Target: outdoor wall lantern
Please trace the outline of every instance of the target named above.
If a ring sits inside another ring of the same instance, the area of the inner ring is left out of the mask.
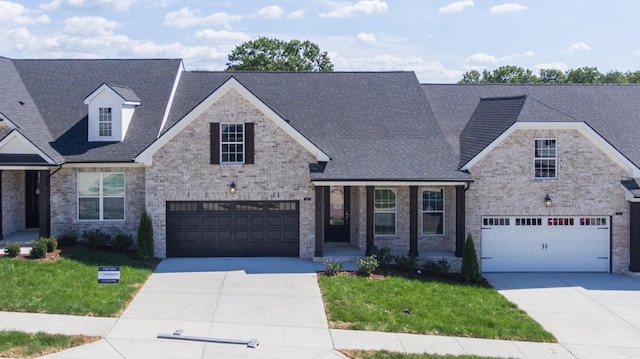
[[[229,190],[231,194],[235,194],[236,192],[236,186],[234,181],[232,181],[229,187]]]
[[[552,205],[552,200],[548,193],[547,195],[546,193],[544,200],[544,206],[547,207],[551,207]]]

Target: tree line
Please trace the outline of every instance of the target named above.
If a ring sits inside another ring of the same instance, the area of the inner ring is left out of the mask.
[[[464,84],[483,83],[530,83],[534,84],[538,83],[542,84],[583,83],[613,83],[617,84],[628,83],[640,83],[640,71],[630,72],[632,71],[623,72],[615,70],[604,73],[598,71],[597,67],[581,67],[564,71],[553,69],[540,69],[537,75],[531,70],[516,66],[502,66],[492,71],[484,70],[481,72],[477,70],[472,70],[464,73],[462,78],[458,83]]]

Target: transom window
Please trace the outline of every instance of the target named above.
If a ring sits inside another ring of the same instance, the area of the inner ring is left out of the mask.
[[[396,193],[391,189],[374,189],[374,235],[396,235]]]
[[[557,178],[557,162],[556,139],[536,139],[535,142],[534,168],[535,178]]]
[[[124,220],[125,192],[124,173],[78,173],[77,179],[78,195],[78,220],[82,221],[87,220]]]
[[[220,141],[221,147],[221,163],[226,164],[244,164],[244,124],[222,124],[220,133],[221,137]]]
[[[424,190],[422,193],[422,206],[423,228],[423,234],[444,234],[444,206],[443,189],[437,190]]]
[[[104,137],[108,137],[112,136],[112,107],[100,107],[99,110],[98,122],[99,130],[99,136]]]

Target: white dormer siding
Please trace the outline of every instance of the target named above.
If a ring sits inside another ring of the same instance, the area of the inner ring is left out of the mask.
[[[115,141],[119,142],[123,141],[125,137],[136,107],[140,104],[140,100],[130,88],[115,85],[103,84],[83,101],[88,105],[88,140],[91,142],[98,142],[102,141],[109,142]],[[109,126],[109,116],[111,121]]]

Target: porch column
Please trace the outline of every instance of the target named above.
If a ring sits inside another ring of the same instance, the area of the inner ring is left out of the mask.
[[[455,257],[462,257],[465,243],[465,236],[466,232],[465,223],[465,187],[462,185],[455,185],[456,201],[456,236]]]
[[[51,233],[50,228],[50,174],[49,170],[43,170],[39,172],[39,237],[49,238]]]
[[[373,253],[374,241],[374,186],[366,186],[366,249],[365,254],[368,256]]]
[[[409,256],[413,256],[418,257],[418,186],[410,186],[410,243]]]
[[[324,186],[316,186],[315,189],[315,248],[314,257],[323,257],[324,227],[323,215],[324,193]]]
[[[629,254],[630,258],[630,263],[629,270],[633,272],[640,272],[640,203],[634,202],[630,202],[630,250]]]

